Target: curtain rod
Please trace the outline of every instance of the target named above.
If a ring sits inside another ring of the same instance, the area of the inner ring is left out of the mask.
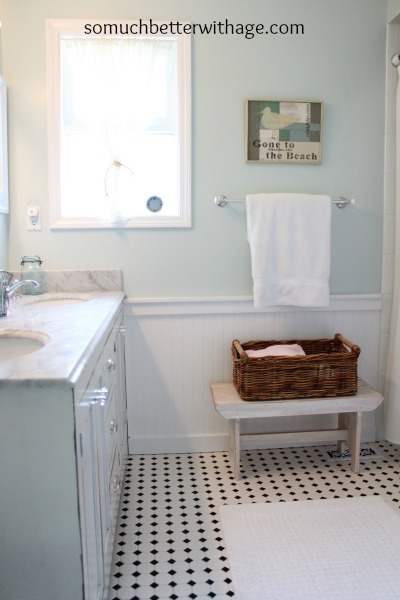
[[[229,203],[243,203],[246,201],[243,199],[229,199],[222,195],[214,197],[215,204],[220,207],[225,207]],[[355,204],[355,199],[349,199],[342,197],[330,201],[334,204],[339,208],[344,208],[350,204]]]

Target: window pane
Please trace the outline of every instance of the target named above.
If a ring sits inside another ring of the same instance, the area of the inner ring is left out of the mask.
[[[61,190],[61,217],[98,217],[105,220],[110,212],[107,208],[107,201],[104,184],[105,173],[111,161],[110,156],[94,133],[65,133],[63,139],[62,153]]]
[[[59,95],[59,107],[54,112],[59,120],[59,150],[58,203],[58,220],[83,220],[111,223],[138,218],[151,221],[161,217],[178,218],[177,225],[185,225],[190,211],[183,207],[183,199],[188,200],[188,175],[185,164],[189,151],[185,126],[188,120],[189,82],[182,77],[186,63],[179,46],[182,36],[169,36],[158,38],[150,36],[125,38],[109,36],[98,38],[78,35],[64,31],[57,39],[60,60]],[[162,205],[159,212],[151,213],[146,204],[151,196],[162,198]],[[55,29],[60,28],[60,22],[56,22]]]

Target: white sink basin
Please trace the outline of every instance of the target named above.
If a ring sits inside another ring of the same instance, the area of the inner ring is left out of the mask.
[[[30,300],[26,303],[26,307],[32,304],[39,305],[44,308],[51,307],[58,307],[70,305],[77,304],[84,302],[88,300],[87,298],[75,296],[73,297],[61,296],[63,297],[38,298],[33,299],[35,300]]]
[[[22,330],[0,330],[0,361],[6,361],[11,360],[30,354],[39,350],[44,347],[49,340],[48,336],[37,332],[33,332]]]

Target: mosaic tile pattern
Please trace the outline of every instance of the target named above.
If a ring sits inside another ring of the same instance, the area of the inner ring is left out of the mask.
[[[120,513],[109,600],[155,600],[162,599],[225,600],[234,599],[234,595],[227,556],[219,520],[218,506],[222,504],[235,504],[261,502],[277,502],[376,495],[382,495],[400,512],[400,448],[385,442],[367,445],[377,453],[361,459],[361,472],[357,475],[352,472],[348,459],[333,461],[327,451],[335,449],[327,446],[299,448],[245,451],[241,455],[241,480],[236,481],[233,476],[228,454],[223,452],[207,453],[130,456]]]

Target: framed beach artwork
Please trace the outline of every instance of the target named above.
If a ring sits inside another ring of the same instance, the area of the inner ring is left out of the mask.
[[[320,164],[322,160],[322,122],[323,104],[319,102],[296,101],[254,100],[248,100],[246,106],[246,140],[245,157],[247,162],[290,164]]]
[[[8,175],[8,139],[7,116],[7,88],[4,80],[0,75],[0,213],[8,213],[9,211]]]

